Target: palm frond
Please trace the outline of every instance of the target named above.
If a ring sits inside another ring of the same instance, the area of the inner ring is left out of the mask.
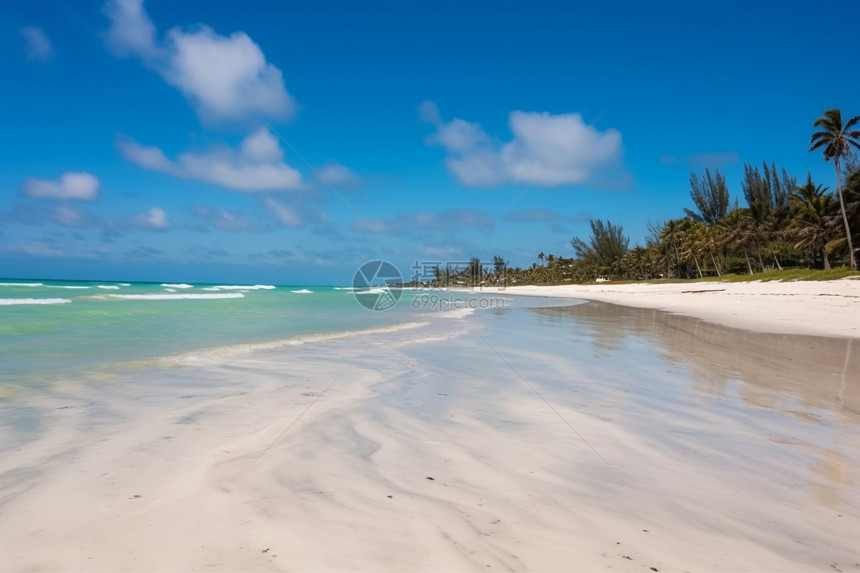
[[[838,238],[830,241],[825,245],[826,251],[827,249],[828,254],[832,254],[836,249],[841,248],[846,245],[847,242],[844,236],[843,238]]]
[[[822,139],[817,142],[814,142],[812,146],[811,146],[809,150],[810,152],[815,150],[824,145],[829,143],[829,141],[827,140]]]
[[[859,120],[860,122],[860,115],[859,115],[852,118],[845,124],[844,129],[846,132],[852,128]]]

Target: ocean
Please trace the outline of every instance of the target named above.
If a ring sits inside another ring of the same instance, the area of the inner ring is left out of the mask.
[[[312,337],[341,336],[406,323],[433,310],[452,311],[467,309],[473,296],[448,297],[439,291],[429,296],[426,291],[404,290],[400,300],[389,309],[374,311],[364,307],[349,287],[292,286],[224,284],[149,283],[89,281],[0,280],[0,398],[30,390],[44,390],[62,380],[102,380],[104,376],[206,352],[213,355],[281,344],[299,344]],[[498,303],[498,297],[483,297],[485,307]]]

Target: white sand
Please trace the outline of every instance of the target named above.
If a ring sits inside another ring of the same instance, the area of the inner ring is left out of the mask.
[[[65,396],[34,397],[28,404],[48,417],[46,425],[17,445],[11,435],[0,437],[0,562],[2,571],[595,571],[857,571],[856,532],[860,530],[860,353],[851,340],[827,341],[733,332],[646,310],[610,312],[586,309],[565,319],[553,311],[524,313],[521,323],[493,313],[462,314],[443,326],[312,344],[156,372],[147,384],[110,385]]]
[[[756,282],[729,283],[713,282],[653,284],[535,286],[516,286],[504,288],[482,288],[482,292],[512,295],[557,297],[593,300],[643,308],[658,309],[703,319],[728,326],[765,332],[860,338],[860,279],[843,279],[834,281]]]

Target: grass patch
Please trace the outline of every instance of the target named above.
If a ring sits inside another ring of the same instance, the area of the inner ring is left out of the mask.
[[[708,280],[714,280],[728,282],[773,281],[817,281],[834,280],[849,277],[860,277],[860,271],[854,271],[847,267],[843,266],[826,270],[799,268],[766,271],[752,275],[742,275],[730,274]]]
[[[850,277],[860,277],[860,271],[854,271],[845,266],[824,270],[801,268],[795,268],[779,270],[770,270],[750,275],[727,274],[720,277],[714,276],[692,279],[653,279],[638,281],[633,280],[611,281],[596,284],[632,284],[636,283],[653,284],[663,284],[709,282],[741,282],[764,281],[780,281],[784,282],[795,281],[818,281],[835,280]]]

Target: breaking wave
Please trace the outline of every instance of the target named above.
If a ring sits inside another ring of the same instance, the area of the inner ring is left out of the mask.
[[[109,295],[112,299],[135,300],[177,300],[198,299],[202,300],[219,299],[225,299],[244,298],[244,294],[240,293],[219,293],[215,294],[122,294]]]
[[[19,305],[42,305],[63,304],[73,302],[69,299],[59,298],[13,298],[9,299],[0,299],[0,305],[4,306]]]

